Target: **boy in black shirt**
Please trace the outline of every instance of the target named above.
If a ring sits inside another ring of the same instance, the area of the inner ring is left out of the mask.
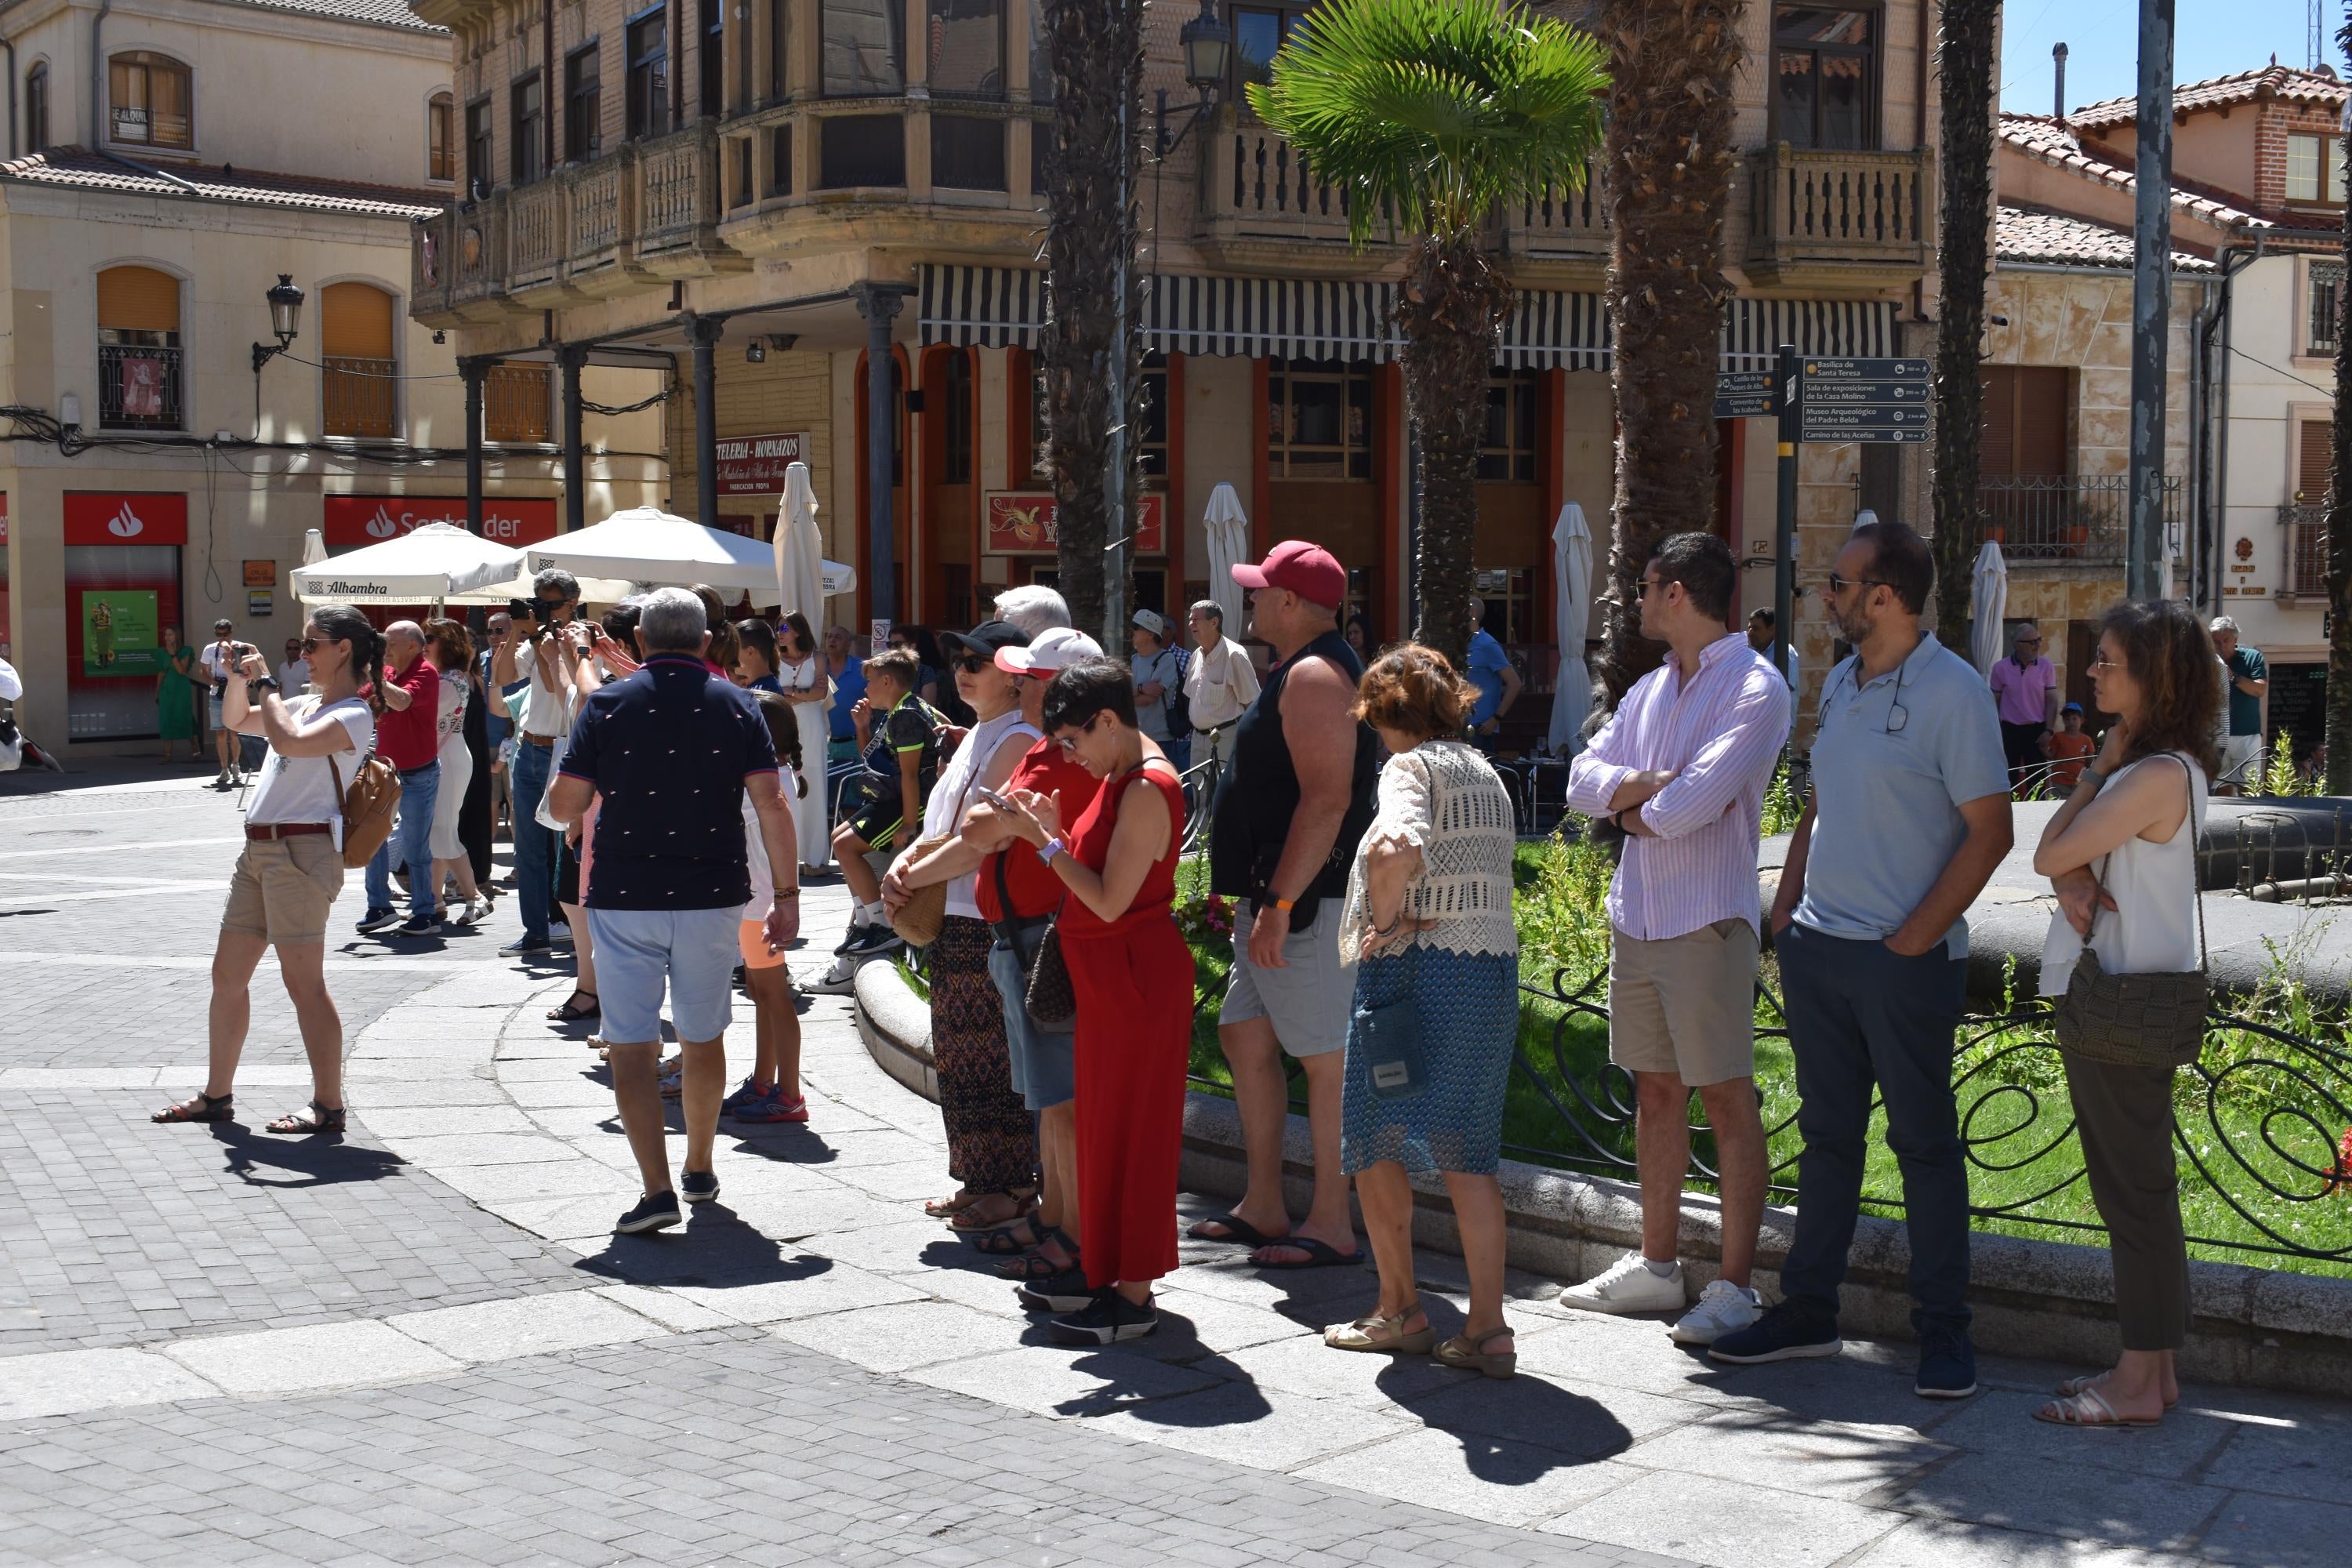
[[[851,712],[865,767],[845,805],[845,818],[834,834],[834,852],[856,903],[847,937],[835,951],[846,962],[836,963],[818,989],[837,985],[845,993],[856,962],[903,945],[885,916],[878,878],[866,857],[872,852],[893,852],[913,837],[907,824],[917,825],[940,762],[942,717],[913,693],[920,674],[914,652],[898,647],[864,661],[867,694]]]

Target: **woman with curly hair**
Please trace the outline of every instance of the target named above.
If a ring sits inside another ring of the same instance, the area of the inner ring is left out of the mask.
[[[2043,831],[2033,868],[2051,879],[2061,900],[2043,947],[2042,990],[2060,996],[2087,943],[2106,973],[2185,973],[2203,965],[2196,851],[2210,783],[2221,763],[2213,731],[2223,697],[2220,666],[2210,635],[2182,603],[2154,601],[2119,605],[2104,617],[2092,673],[2099,709],[2118,715],[2099,754]],[[2173,1146],[2173,1068],[2111,1066],[2068,1051],[2063,1057],[2089,1184],[2109,1235],[2123,1354],[2111,1371],[2068,1380],[2035,1415],[2042,1421],[2079,1426],[2153,1426],[2179,1398],[2174,1355],[2184,1342],[2189,1315],[2188,1266]]]

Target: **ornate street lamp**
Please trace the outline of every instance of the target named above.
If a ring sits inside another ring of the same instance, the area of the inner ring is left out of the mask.
[[[277,283],[266,292],[271,321],[271,331],[278,340],[275,346],[255,343],[251,345],[253,370],[257,375],[270,359],[287,352],[299,333],[300,312],[305,297],[302,289],[291,282],[290,275],[280,273]]]
[[[1194,101],[1174,107],[1184,118],[1171,135],[1168,122],[1170,108],[1165,89],[1157,93],[1156,157],[1164,158],[1216,106],[1218,91],[1227,79],[1233,41],[1232,31],[1216,14],[1215,0],[1202,0],[1200,12],[1178,29],[1187,84],[1200,95]]]

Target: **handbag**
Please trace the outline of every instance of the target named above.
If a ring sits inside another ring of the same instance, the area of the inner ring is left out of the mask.
[[[341,802],[343,826],[341,845],[342,862],[346,868],[364,868],[392,835],[402,792],[398,772],[389,760],[372,750],[362,763],[347,789],[331,755],[326,758],[338,799]]]
[[[993,857],[993,873],[1000,909],[1008,911],[1006,918],[992,923],[993,934],[1013,953],[1023,981],[1022,1005],[1032,1027],[1041,1034],[1067,1034],[1075,1029],[1075,998],[1072,993],[1068,1013],[1048,1020],[1030,1009],[1028,994],[1053,932],[1055,916],[1013,917],[1003,853]],[[1067,967],[1063,963],[1058,979],[1049,980],[1046,1002],[1053,1005],[1068,987]],[[1060,960],[1060,943],[1055,938],[1051,944],[1058,963]]]
[[[1418,997],[1421,947],[1408,947],[1397,961],[1406,966],[1402,991],[1395,1001],[1370,1006],[1359,999],[1352,1009],[1349,1049],[1362,1061],[1368,1089],[1374,1097],[1387,1101],[1417,1099],[1428,1087]]]
[[[2095,1063],[2118,1067],[2177,1068],[2195,1061],[2201,1051],[2210,993],[2201,887],[2197,889],[2200,967],[2194,972],[2115,973],[2105,973],[2088,937],[2055,1009],[2055,1031],[2063,1050]],[[2193,834],[2196,817],[2192,788],[2187,826]],[[2195,879],[2193,837],[2190,876]],[[2099,892],[2104,895],[2104,877],[2099,877]],[[2094,927],[2099,905],[2095,900]]]
[[[1047,925],[1040,941],[1035,963],[1029,972],[1024,994],[1024,1007],[1032,1018],[1053,1032],[1062,1032],[1054,1026],[1074,1026],[1076,1003],[1058,931],[1058,912]]]
[[[890,928],[911,948],[928,948],[938,940],[945,919],[949,882],[940,881],[915,889],[889,920]],[[918,839],[908,851],[912,858],[919,858],[936,850],[949,840],[943,837]]]

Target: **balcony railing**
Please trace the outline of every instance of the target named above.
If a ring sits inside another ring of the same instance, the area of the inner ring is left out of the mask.
[[[1901,152],[1854,152],[1799,149],[1783,142],[1750,153],[1749,264],[1777,273],[1795,268],[1868,266],[1899,269],[1925,268],[1929,263],[1936,199],[1932,152],[1925,148]]]
[[[1212,234],[1346,240],[1349,201],[1344,190],[1318,176],[1306,157],[1276,132],[1262,126],[1244,126],[1209,139],[1202,159],[1201,214],[1205,226]]]
[[[649,260],[668,253],[716,246],[714,230],[720,213],[720,187],[716,132],[707,124],[642,144],[636,160],[638,195],[638,255]]]
[[[394,434],[397,403],[397,363],[392,360],[329,356],[322,361],[323,430],[331,437],[391,438]]]
[[[1980,480],[1977,489],[1978,535],[1971,547],[1988,539],[1999,543],[2006,559],[2011,562],[2116,565],[2125,561],[2129,513],[2129,482],[2127,475],[2028,477]],[[2178,532],[2184,507],[2185,485],[2179,477],[2161,478],[2163,520],[2168,538]]]
[[[2295,596],[2325,596],[2328,589],[2327,506],[2321,504],[2289,502],[2278,507],[2279,521],[2286,531],[2286,593]]]
[[[180,347],[100,344],[100,426],[109,429],[178,430],[184,427],[184,352]]]
[[[562,179],[546,179],[511,192],[508,197],[508,286],[511,290],[555,281],[566,256],[568,195]]]
[[[1586,177],[1578,188],[1548,191],[1506,207],[1503,239],[1509,250],[1532,260],[1605,260],[1611,247],[1611,232],[1605,195],[1594,168],[1588,163]]]

